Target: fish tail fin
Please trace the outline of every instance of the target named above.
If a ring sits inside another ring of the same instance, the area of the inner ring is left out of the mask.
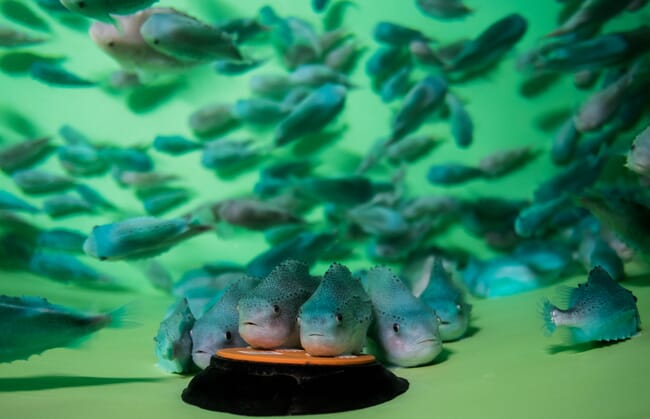
[[[544,299],[541,306],[541,314],[543,319],[544,325],[544,331],[547,336],[550,336],[556,329],[556,325],[553,319],[552,314],[554,310],[558,310],[556,306],[552,305],[548,299]]]
[[[141,310],[139,304],[135,302],[131,302],[115,309],[106,314],[109,320],[106,326],[108,328],[135,328],[141,326],[141,323],[135,320],[134,319]]]

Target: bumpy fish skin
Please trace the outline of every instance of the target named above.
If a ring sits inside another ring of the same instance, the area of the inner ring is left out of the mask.
[[[70,346],[87,336],[105,327],[118,326],[120,319],[120,312],[101,314],[93,314],[80,312],[63,306],[51,304],[42,298],[30,297],[11,297],[2,295],[0,299],[0,328],[3,334],[2,343],[0,343],[0,363],[27,359],[31,356],[53,348]]]
[[[190,310],[187,299],[185,297],[173,306],[173,310],[160,324],[157,334],[154,338],[155,344],[155,354],[160,368],[168,372],[181,374],[191,372],[195,367],[192,361],[192,342],[190,331],[195,323],[195,319]]]
[[[434,312],[420,300],[416,298],[398,277],[388,267],[375,267],[368,272],[366,280],[367,284],[366,288],[372,302],[374,319],[370,327],[368,336],[378,345],[378,356],[395,365],[406,367],[410,367],[427,364],[434,360],[442,350],[442,345],[438,328],[438,321]]]
[[[348,268],[335,262],[329,268],[315,292],[302,306],[299,313],[300,331],[300,344],[312,356],[336,356],[360,353],[365,343],[366,334],[372,319],[372,302],[357,278],[353,278]]]
[[[146,8],[157,2],[157,0],[61,0],[62,5],[70,11],[95,19],[109,23],[113,22],[112,14],[124,15],[133,13]]]
[[[275,144],[281,146],[298,139],[306,135],[318,132],[334,119],[343,109],[345,102],[346,94],[346,90],[342,85],[325,84],[314,91],[298,105],[294,108],[288,116],[280,122],[275,132]]]
[[[155,256],[168,250],[174,245],[186,239],[211,229],[207,226],[198,224],[185,218],[176,218],[165,220],[152,217],[137,217],[124,221],[96,226],[84,243],[84,252],[88,255],[103,260],[135,259]]]
[[[246,342],[253,347],[265,349],[284,347],[298,347],[300,342],[300,335],[297,317],[300,307],[313,293],[319,285],[319,281],[309,275],[309,267],[303,263],[292,260],[288,260],[278,265],[262,280],[260,284],[240,300],[238,307],[239,313],[239,333]]]
[[[467,331],[469,324],[471,305],[465,302],[463,292],[457,285],[453,283],[449,274],[444,268],[440,258],[435,258],[430,275],[429,282],[420,297],[423,302],[433,309],[440,320],[439,328],[440,336],[443,342],[456,340],[462,338]]]
[[[231,347],[239,347],[246,346],[246,342],[239,336],[239,313],[237,307],[240,299],[247,293],[259,284],[260,279],[242,274],[238,274],[231,280],[221,296],[195,323],[190,332],[193,344],[192,353],[192,359],[198,367],[204,369],[209,365],[211,357],[220,349]]]
[[[178,12],[155,13],[145,20],[140,29],[140,33],[145,41],[154,49],[164,54],[180,60],[202,62],[225,58],[239,60],[243,58],[241,54],[235,45],[231,36],[216,27],[204,23],[194,18]]]
[[[648,126],[640,132],[634,140],[627,155],[626,166],[627,168],[636,173],[645,176],[650,176],[650,126]]]
[[[626,339],[636,334],[639,329],[640,320],[635,297],[632,292],[619,285],[602,267],[598,266],[591,270],[586,283],[579,284],[577,288],[571,290],[568,301],[568,308],[563,310],[551,304],[547,299],[544,303],[542,314],[548,335],[553,333],[557,327],[569,327],[572,344],[593,341],[613,341]]]

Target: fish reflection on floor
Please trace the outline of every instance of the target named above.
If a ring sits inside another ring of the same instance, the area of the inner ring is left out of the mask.
[[[17,377],[0,377],[0,393],[4,393],[47,390],[80,387],[87,387],[136,383],[153,383],[165,381],[167,377],[103,377],[83,376],[61,375],[35,375],[37,376]]]

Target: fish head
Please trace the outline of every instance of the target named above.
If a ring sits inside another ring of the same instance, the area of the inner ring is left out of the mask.
[[[386,360],[393,364],[405,367],[417,366],[431,362],[442,351],[442,342],[438,328],[438,320],[434,312],[426,307],[409,307],[399,313],[382,313],[376,314],[374,334],[381,343]]]
[[[313,303],[309,301],[302,306],[299,314],[300,336],[300,344],[309,354],[317,356],[335,356],[360,352],[365,341],[365,337],[372,318],[372,310],[369,304],[364,306],[360,298],[354,298],[337,305]]]
[[[460,338],[466,333],[469,323],[471,305],[465,303],[461,301],[445,300],[427,302],[430,307],[434,310],[438,318],[439,323],[438,327],[440,336],[443,341],[452,341]]]
[[[107,11],[106,6],[104,1],[94,0],[61,0],[61,4],[66,8],[72,12],[86,16],[107,23],[114,23],[113,19]]]
[[[628,152],[625,166],[633,172],[643,175],[648,175],[650,172],[650,128],[648,128],[634,140]]]
[[[246,346],[246,342],[241,337],[238,330],[238,323],[236,318],[230,319],[223,318],[215,321],[207,322],[198,321],[195,326],[191,331],[191,335],[193,344],[192,353],[192,359],[197,366],[203,369],[207,368],[213,355],[220,349],[235,347],[242,347]]]
[[[275,348],[289,345],[298,340],[297,327],[297,313],[282,299],[275,298],[271,299],[255,295],[243,297],[238,303],[239,321],[239,333],[246,343],[253,347],[265,349]]]

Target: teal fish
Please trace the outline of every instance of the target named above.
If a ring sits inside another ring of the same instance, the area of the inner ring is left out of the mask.
[[[98,20],[109,23],[113,23],[112,14],[121,15],[126,15],[131,14],[148,7],[157,2],[157,0],[69,0],[61,0],[61,3],[70,11]]]
[[[267,202],[251,199],[232,199],[220,201],[211,207],[217,221],[221,220],[229,224],[239,226],[253,230],[263,230],[277,225],[288,224],[303,223],[302,219],[282,208]]]
[[[459,148],[467,148],[472,144],[473,140],[474,125],[470,115],[461,101],[457,96],[449,92],[446,94],[446,103],[450,111],[450,116],[451,132],[455,142]]]
[[[43,61],[35,61],[30,67],[30,75],[37,80],[52,86],[69,87],[91,87],[95,85],[95,83],[80,77],[63,68],[60,64]]]
[[[565,196],[562,195],[557,198],[548,201],[540,202],[535,202],[531,205],[521,210],[515,221],[514,228],[516,233],[522,237],[526,237],[541,236],[552,227],[552,219],[559,211],[567,207],[569,202]]]
[[[359,176],[343,176],[330,178],[318,177],[308,177],[296,181],[294,185],[301,194],[326,202],[332,202],[342,205],[357,205],[369,201],[375,193],[373,184],[367,177]]]
[[[82,312],[66,307],[48,303],[44,298],[30,297],[19,297],[0,296],[0,328],[3,332],[3,338],[0,347],[0,362],[11,362],[17,360],[26,360],[31,356],[53,348],[71,346],[93,333],[105,327],[119,327],[122,323],[125,311],[121,309],[105,314],[95,314]]]
[[[72,255],[63,253],[49,252],[38,252],[33,255],[29,264],[29,271],[55,281],[67,284],[73,284],[81,287],[94,289],[121,290],[127,290],[128,286],[119,282],[114,278],[106,274],[96,270],[90,266],[85,264]]]
[[[473,11],[460,0],[416,0],[416,4],[419,10],[425,15],[433,18],[446,20],[462,18],[473,12]]]
[[[40,37],[31,35],[25,32],[19,31],[9,27],[5,26],[0,26],[0,47],[10,48],[17,47],[21,47],[43,43],[47,39]]]
[[[346,88],[340,85],[330,84],[325,84],[315,90],[294,108],[288,116],[280,122],[275,131],[275,144],[281,146],[305,136],[319,132],[335,118],[343,110],[346,97]]]
[[[64,170],[74,176],[93,176],[102,175],[106,173],[111,166],[102,156],[99,150],[89,144],[78,143],[76,144],[68,144],[58,147],[57,152],[57,156]]]
[[[218,60],[213,63],[213,67],[218,74],[228,76],[236,76],[244,74],[256,69],[262,66],[268,62],[268,58],[256,59],[249,59],[242,60],[230,60],[226,59]]]
[[[0,190],[0,210],[21,211],[21,212],[36,213],[41,211],[41,210],[27,202],[16,196],[4,190]]]
[[[431,183],[435,185],[447,186],[460,184],[472,180],[480,178],[484,176],[484,172],[478,168],[456,163],[449,163],[447,164],[442,164],[432,165],[427,172],[427,180]]]
[[[372,304],[359,279],[353,278],[348,268],[335,262],[329,267],[315,292],[302,306],[299,313],[300,335],[300,344],[311,356],[337,356],[361,353],[372,318]]]
[[[203,369],[209,365],[211,357],[220,349],[234,347],[245,347],[246,343],[239,334],[239,314],[237,306],[241,298],[258,285],[260,280],[240,273],[232,279],[220,297],[195,323],[190,332],[193,344],[192,359],[197,366]]]
[[[205,144],[201,158],[201,163],[205,168],[214,169],[219,173],[237,172],[237,170],[247,168],[259,159],[265,154],[263,148],[256,147],[252,139],[245,139],[241,140],[231,139],[218,139]]]
[[[186,218],[175,218],[166,220],[153,217],[136,217],[119,222],[95,226],[89,236],[84,243],[84,252],[88,255],[103,260],[135,259],[152,257],[167,251],[176,244],[211,229],[209,226],[202,225]]]
[[[452,281],[451,276],[445,269],[440,258],[434,259],[430,273],[429,282],[424,290],[420,295],[420,299],[426,304],[434,310],[439,320],[439,328],[440,336],[443,342],[456,340],[461,338],[466,334],[469,324],[471,305],[466,303],[462,290]]]
[[[375,267],[367,273],[367,292],[372,302],[374,319],[370,327],[368,335],[377,346],[377,355],[386,361],[397,366],[410,367],[427,364],[433,361],[442,351],[442,344],[438,328],[438,320],[433,310],[413,295],[403,282],[388,267]]]
[[[295,260],[288,260],[278,265],[263,279],[261,283],[239,301],[239,334],[250,345],[256,348],[269,349],[282,347],[289,348],[299,347],[300,342],[300,335],[298,321],[298,313],[300,308],[314,292],[319,284],[318,280],[310,276],[308,266]]]
[[[639,133],[633,141],[627,154],[626,165],[627,168],[636,173],[643,176],[650,176],[650,125],[649,125]]]
[[[232,36],[218,28],[207,24],[187,15],[174,11],[163,13],[156,13],[149,16],[140,28],[140,33],[145,41],[155,50],[180,60],[203,62],[224,59],[243,60],[242,56],[234,42]]]
[[[380,92],[380,97],[384,103],[389,103],[407,93],[411,87],[411,83],[410,79],[413,68],[410,66],[406,65],[397,70],[396,72],[389,76],[387,78],[381,85]]]
[[[403,138],[398,142],[390,145],[386,148],[385,153],[388,160],[391,164],[398,165],[403,162],[412,163],[427,157],[434,148],[442,142],[431,135],[413,135]]]
[[[572,117],[570,117],[562,124],[555,134],[551,147],[551,160],[557,165],[565,165],[571,162],[576,150],[581,134],[576,128]]]
[[[147,214],[156,216],[167,212],[189,201],[192,196],[192,192],[185,188],[175,187],[159,187],[155,188],[148,188],[139,190],[136,194],[143,204],[144,209]]]
[[[154,338],[155,344],[155,354],[160,368],[168,372],[181,374],[188,373],[195,369],[192,359],[192,341],[190,332],[195,323],[195,319],[190,310],[187,299],[184,298],[173,306],[172,310],[160,324],[157,334]]]
[[[512,295],[538,288],[545,284],[544,278],[538,273],[533,270],[528,264],[516,258],[508,256],[501,256],[485,261],[481,261],[472,257],[462,273],[462,279],[467,288],[473,295],[483,298],[491,298]]]
[[[184,137],[176,135],[169,136],[157,135],[153,142],[153,148],[158,151],[167,154],[176,156],[185,154],[203,148],[203,145],[195,141],[188,140]]]
[[[640,320],[635,297],[630,291],[620,285],[601,267],[598,266],[591,270],[586,283],[578,284],[578,288],[571,289],[568,295],[568,309],[561,309],[551,304],[548,300],[544,301],[542,312],[546,333],[551,334],[559,327],[568,327],[572,344],[592,341],[614,341],[627,339],[635,335],[639,331]]]
[[[32,195],[53,193],[54,192],[60,192],[72,188],[75,184],[74,179],[39,169],[26,169],[13,173],[12,178],[23,193]]]
[[[304,64],[295,69],[289,76],[290,83],[295,86],[304,86],[316,88],[329,83],[347,87],[351,87],[351,83],[345,75],[336,71],[325,65],[321,64]]]
[[[347,211],[347,215],[348,219],[357,225],[364,231],[369,234],[382,237],[390,237],[401,236],[405,234],[409,231],[409,225],[399,211],[384,206],[368,204],[364,204],[353,208]]]
[[[490,178],[495,178],[503,176],[522,167],[536,157],[539,153],[538,151],[529,146],[522,146],[493,152],[481,159],[478,164],[478,168],[482,170],[484,174]]]
[[[132,171],[147,172],[153,170],[154,163],[151,157],[147,154],[146,150],[135,147],[122,148],[116,147],[107,147],[100,150],[101,157],[107,160],[119,169]]]
[[[101,208],[109,210],[113,210],[117,208],[112,202],[97,191],[91,187],[85,184],[77,184],[75,187],[75,191],[79,194],[84,201],[96,208]]]
[[[407,46],[409,44],[413,41],[419,41],[430,42],[431,38],[425,35],[418,30],[401,25],[386,21],[380,21],[375,26],[373,32],[373,38],[378,42],[394,46],[401,47]]]
[[[45,248],[53,250],[75,253],[83,253],[83,244],[87,236],[79,231],[62,228],[53,228],[53,229],[42,231],[37,238],[37,245],[41,248]]]
[[[280,99],[284,97],[293,87],[288,75],[281,73],[268,73],[266,74],[260,74],[254,75],[250,78],[249,83],[250,90],[253,94],[269,98]]]
[[[241,99],[235,102],[232,108],[232,113],[234,117],[246,123],[262,125],[274,124],[283,119],[287,114],[289,110],[284,107],[282,103],[266,98],[251,98],[249,99]]]
[[[6,146],[0,149],[0,169],[6,173],[12,173],[17,170],[26,168],[38,162],[44,158],[54,149],[50,142],[52,138],[46,137],[42,137],[36,139],[23,141],[18,143]]]
[[[54,219],[72,215],[77,215],[83,213],[91,213],[94,211],[94,207],[84,199],[70,194],[61,194],[49,197],[43,201],[43,210],[49,216]]]
[[[182,297],[190,295],[197,294],[199,290],[213,290],[211,294],[215,295],[221,293],[232,280],[241,276],[240,274],[244,271],[244,267],[231,263],[219,263],[217,264],[206,264],[198,268],[186,271],[172,286],[172,294],[178,297]]]

